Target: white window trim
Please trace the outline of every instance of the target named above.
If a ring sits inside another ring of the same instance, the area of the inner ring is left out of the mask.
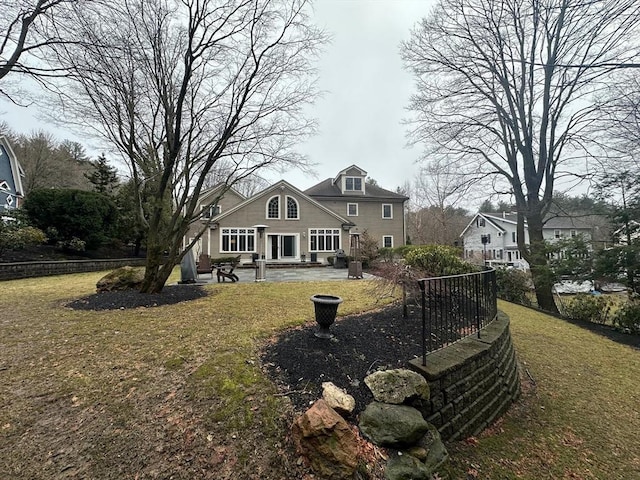
[[[256,234],[257,233],[255,229],[250,227],[225,227],[220,229],[219,240],[219,253],[233,253],[237,254],[246,253],[257,253],[257,243],[259,240]],[[223,245],[223,238],[226,230],[230,236],[232,229],[236,229],[238,230],[243,229],[248,232],[244,234],[246,237],[253,236],[254,240],[253,241],[253,250],[224,250]]]
[[[381,210],[382,218],[385,219],[393,219],[393,204],[385,203],[386,204],[382,204],[382,212]],[[384,214],[385,206],[389,206],[390,208],[390,216],[388,217],[387,218]]]
[[[364,188],[365,182],[363,178],[359,176],[350,176],[348,175],[344,177],[344,191],[347,192],[363,192],[364,194]],[[355,179],[356,179],[360,180],[360,184],[361,188],[359,189],[348,189],[347,186],[347,179],[354,179],[354,185],[355,183]]]
[[[308,252],[319,253],[334,252],[338,249],[342,248],[342,234],[341,229],[331,228],[318,227],[308,228]],[[338,246],[332,249],[314,250],[312,248],[312,235],[319,235],[317,234],[312,234],[312,230],[324,230],[325,232],[323,236],[327,237],[327,231],[331,231],[330,236],[338,236]]]
[[[573,229],[571,230],[570,231],[570,237],[573,238],[577,236],[578,235],[577,230]]]
[[[209,219],[221,214],[221,206],[219,205],[212,205],[207,208],[206,206],[207,205],[203,206],[201,210],[201,214],[202,218],[207,219]],[[214,212],[215,209],[215,214]]]
[[[347,203],[347,213],[346,211],[347,216],[352,216],[357,217],[359,213],[359,208],[358,203]],[[353,205],[354,207],[355,205],[355,214],[350,214],[349,211],[349,207]]]
[[[10,192],[10,188],[8,182],[3,180],[3,181],[0,182],[0,190],[3,190],[7,192]]]
[[[383,235],[382,238],[382,244],[383,248],[394,248],[394,246],[393,235]],[[391,241],[390,242],[390,246],[388,247],[385,246],[385,239],[387,239],[388,237]]]
[[[561,230],[559,229],[554,229],[554,238],[557,239],[561,238],[562,237]]]
[[[285,219],[288,220],[299,220],[300,218],[300,204],[296,198],[292,196],[286,194],[285,199]],[[295,217],[289,217],[288,205],[289,199],[293,200],[296,204],[296,212],[297,216]]]
[[[280,195],[272,195],[267,201],[265,205],[265,218],[269,220],[278,220],[281,218],[282,204],[281,200]],[[275,198],[278,198],[278,213],[277,217],[270,217],[269,214],[269,206],[270,202]]]

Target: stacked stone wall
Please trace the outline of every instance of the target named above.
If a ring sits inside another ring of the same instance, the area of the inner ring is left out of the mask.
[[[133,266],[143,266],[145,263],[145,259],[139,258],[130,258],[128,259],[110,259],[88,260],[64,261],[21,262],[0,264],[0,280],[6,280],[46,276],[88,272],[112,270],[126,265]]]
[[[429,384],[431,392],[430,400],[418,406],[425,419],[437,427],[444,440],[454,440],[476,435],[507,410],[520,395],[520,382],[517,362],[509,328],[509,318],[503,313],[499,311],[497,319],[481,331],[481,338],[471,337],[426,356],[426,366],[422,366],[422,357],[410,362],[410,368],[424,376]]]

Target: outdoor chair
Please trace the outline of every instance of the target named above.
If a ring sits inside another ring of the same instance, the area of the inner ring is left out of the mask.
[[[210,274],[213,279],[213,267],[211,263],[211,259],[209,255],[205,254],[201,254],[198,261],[197,266],[197,274]]]

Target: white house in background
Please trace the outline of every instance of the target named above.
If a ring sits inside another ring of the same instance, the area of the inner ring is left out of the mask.
[[[486,263],[493,266],[512,266],[518,268],[526,269],[530,266],[522,257],[517,244],[517,214],[503,212],[502,214],[486,213],[478,212],[460,235],[463,244],[464,258],[468,261],[475,263]],[[564,238],[574,237],[581,235],[588,241],[592,239],[592,228],[579,218],[567,217],[553,217],[548,220],[543,228],[543,238],[551,242]],[[525,220],[525,244],[529,243],[528,227]]]

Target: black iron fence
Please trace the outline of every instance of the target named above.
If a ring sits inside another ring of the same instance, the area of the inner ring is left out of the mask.
[[[497,298],[496,275],[494,268],[486,268],[481,272],[449,276],[418,279],[421,297],[422,331],[422,364],[426,365],[426,355],[438,350],[469,336],[477,334],[480,339],[481,329],[497,317]]]

